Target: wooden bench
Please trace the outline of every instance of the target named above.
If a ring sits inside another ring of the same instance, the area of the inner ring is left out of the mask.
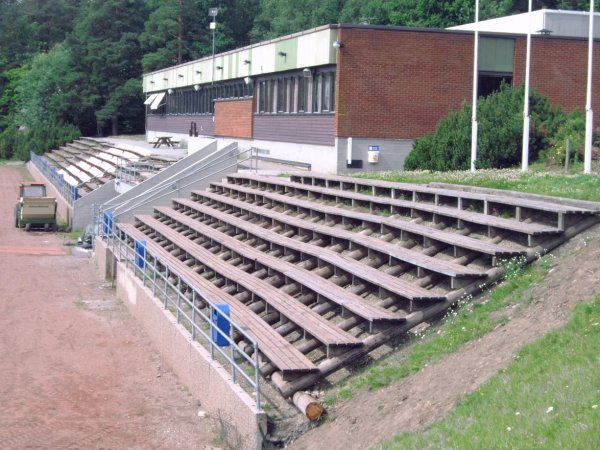
[[[486,276],[485,272],[442,260],[389,243],[385,241],[346,230],[313,223],[273,211],[269,211],[269,218],[310,232],[333,237],[337,240],[344,240],[351,244],[347,247],[362,246],[370,251],[374,250],[389,257],[389,264],[393,265],[393,258],[417,267],[418,271],[424,269],[450,277],[452,288],[458,287],[456,278],[482,278]],[[249,210],[267,216],[265,211],[253,207]]]
[[[262,300],[285,317],[297,325],[310,335],[327,346],[327,352],[334,351],[339,347],[360,346],[362,342],[312,310],[272,285],[236,267],[229,264],[214,254],[183,236],[168,226],[149,216],[136,216],[136,220],[158,233],[168,241],[194,258],[199,264],[203,265],[233,283],[243,287]]]
[[[409,300],[422,300],[437,301],[444,300],[446,296],[437,294],[398,278],[387,274],[371,267],[360,263],[355,260],[325,248],[312,246],[298,241],[280,236],[261,227],[242,220],[237,219],[233,216],[218,211],[212,208],[204,206],[187,199],[173,199],[174,203],[183,205],[203,214],[218,218],[240,228],[267,240],[273,241],[273,236],[278,236],[278,242],[296,251],[310,255],[336,267],[362,280],[368,284],[372,284]],[[257,214],[265,214],[264,209],[235,200],[221,197],[222,201],[213,194],[210,198],[223,203]],[[291,224],[296,224],[302,220],[280,214],[277,218]],[[269,214],[278,214],[271,211]],[[314,227],[315,225],[307,224]]]
[[[356,192],[361,186],[368,186],[372,188],[372,193],[376,196],[387,191],[392,199],[408,194],[414,201],[418,201],[419,197],[423,195],[434,199],[434,203],[438,205],[440,197],[451,198],[455,199],[456,206],[461,209],[465,200],[478,201],[483,205],[484,214],[489,214],[491,205],[507,205],[515,208],[516,217],[519,221],[524,219],[523,210],[542,211],[556,214],[558,227],[562,232],[565,227],[565,216],[598,214],[596,210],[560,203],[558,198],[539,198],[535,199],[512,196],[496,192],[492,194],[458,189],[451,189],[438,186],[433,187],[409,183],[388,182],[379,180],[362,179],[316,174],[301,173],[291,175],[291,181],[306,186],[310,180],[310,185],[324,185],[328,187],[337,184],[340,189],[353,185]]]
[[[264,253],[252,247],[244,245],[237,239],[217,231],[211,227],[195,220],[169,207],[155,207],[155,211],[159,213],[164,217],[186,226],[198,233],[209,238],[215,242],[220,243],[237,254],[254,260],[292,280],[297,281],[315,293],[370,322],[387,321],[399,322],[404,320],[404,316],[373,305],[363,299],[326,279],[305,270],[299,268],[295,265]],[[268,239],[273,242],[285,247],[288,241],[297,242],[258,227],[259,230],[255,230],[261,239]],[[231,225],[238,228],[239,222],[246,223],[234,217],[220,214],[219,219],[231,220]],[[301,245],[295,245],[294,251],[302,252]]]
[[[158,257],[162,264],[167,266],[171,269],[188,285],[192,288],[209,304],[228,304],[231,308],[231,319],[237,326],[247,332],[257,341],[260,352],[267,358],[280,370],[284,376],[290,376],[317,371],[317,367],[295,347],[287,341],[263,320],[248,308],[230,295],[224,292],[207,280],[202,277],[159,245],[151,240],[147,235],[135,228],[133,224],[117,224],[117,228],[121,230],[135,241],[146,240],[149,253]]]
[[[236,185],[245,180],[250,184],[259,187],[269,185],[297,194],[304,191],[308,197],[315,194],[342,199],[351,199],[353,207],[361,203],[367,203],[372,212],[375,204],[378,207],[390,207],[392,214],[406,209],[412,217],[423,211],[432,215],[435,222],[440,216],[456,220],[460,228],[464,222],[488,227],[488,234],[493,236],[495,230],[506,230],[525,235],[529,246],[534,245],[537,241],[534,237],[540,235],[556,234],[562,232],[559,219],[556,227],[538,223],[529,223],[514,219],[509,219],[487,214],[472,212],[460,208],[460,197],[457,197],[457,203],[455,207],[442,206],[438,204],[442,190],[419,185],[405,185],[415,189],[411,195],[412,200],[403,200],[394,197],[395,193],[391,192],[386,196],[376,196],[376,187],[383,186],[385,182],[376,182],[376,180],[367,180],[366,186],[374,189],[373,194],[363,194],[353,190],[349,192],[342,189],[345,184],[340,184],[338,188],[323,187],[279,179],[268,178],[250,175],[232,174],[227,177],[229,181],[236,180]],[[436,199],[432,203],[417,201],[417,193],[423,193],[424,191]],[[343,177],[337,177],[343,179],[339,183],[352,183],[353,178],[348,181]],[[518,210],[514,215],[519,215],[522,210]],[[363,186],[362,182],[355,187]],[[463,191],[451,191],[454,193]],[[388,190],[393,189],[387,186]]]
[[[385,233],[395,229],[400,233],[400,239],[403,239],[403,233],[407,232],[434,241],[441,242],[454,248],[457,254],[456,248],[466,249],[497,257],[508,257],[525,253],[524,249],[513,249],[475,239],[456,233],[447,232],[402,220],[376,215],[354,211],[347,209],[321,205],[314,202],[293,198],[279,194],[270,193],[224,183],[210,183],[214,187],[223,190],[233,190],[261,197],[272,202],[278,202],[317,212],[342,219],[348,219],[376,225]]]

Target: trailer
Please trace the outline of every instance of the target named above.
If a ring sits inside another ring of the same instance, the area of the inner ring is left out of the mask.
[[[19,186],[19,200],[15,207],[15,226],[18,228],[24,228],[28,231],[34,227],[42,228],[48,231],[56,230],[57,221],[57,202],[56,198],[47,196],[46,185],[40,182],[21,182]]]

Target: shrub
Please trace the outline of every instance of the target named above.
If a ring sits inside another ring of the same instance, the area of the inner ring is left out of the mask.
[[[523,101],[524,91],[522,87],[514,88],[503,84],[500,90],[478,101],[478,151],[476,163],[477,168],[505,168],[519,164],[521,160],[523,120]],[[471,119],[472,107],[464,102],[460,110],[451,112],[438,123],[434,134],[416,140],[412,150],[405,162],[405,169],[410,170],[426,169],[439,171],[464,170],[470,168],[471,136]],[[530,139],[530,161],[535,160],[541,150],[549,145],[550,139],[559,127],[564,117],[562,111],[553,109],[547,99],[533,91],[530,97],[531,122]]]
[[[567,141],[570,141],[571,149],[570,158],[572,161],[577,153],[583,160],[585,133],[585,123],[586,125],[585,115],[579,109],[575,109],[566,117],[551,140],[549,148],[543,155],[547,162],[551,164],[563,164],[565,160],[566,154]]]
[[[81,134],[78,128],[71,124],[47,124],[40,125],[32,129],[23,129],[19,130],[16,126],[9,127],[0,134],[0,154],[3,159],[29,160],[29,152],[32,151],[37,154],[42,154],[47,151],[61,146],[80,137]]]

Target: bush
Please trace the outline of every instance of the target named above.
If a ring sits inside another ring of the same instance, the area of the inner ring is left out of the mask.
[[[476,168],[505,168],[521,163],[523,120],[523,105],[524,91],[522,87],[514,88],[504,84],[498,91],[478,101],[478,150],[476,164]],[[470,167],[471,139],[471,125],[472,107],[464,102],[460,110],[451,112],[438,123],[434,134],[416,140],[412,150],[405,162],[405,169],[410,170],[424,169],[440,171],[465,170]],[[564,119],[562,111],[553,109],[547,99],[533,91],[530,97],[531,122],[530,139],[530,161],[535,160],[541,150],[549,145],[550,140]]]
[[[37,154],[42,154],[47,151],[57,148],[80,137],[81,134],[78,128],[70,124],[57,124],[53,125],[47,124],[45,125],[40,125],[30,130],[20,130],[15,126],[9,127],[0,134],[0,157],[3,159],[14,159],[26,161],[29,160],[30,150]]]
[[[568,140],[571,146],[570,159],[573,160],[576,154],[583,160],[585,137],[585,128],[586,122],[585,115],[579,109],[575,109],[566,117],[551,140],[549,149],[542,155],[548,164],[562,164],[565,162],[567,142]]]

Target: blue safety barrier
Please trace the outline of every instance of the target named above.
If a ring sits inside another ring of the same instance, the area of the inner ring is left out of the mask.
[[[142,241],[137,241],[135,245],[135,264],[138,268],[143,269],[145,268],[146,260],[145,261],[146,251],[147,241],[145,240],[140,240]]]
[[[112,211],[107,211],[103,213],[103,234],[108,236],[112,234],[113,224],[113,215]]]
[[[222,347],[226,347],[230,345],[229,340],[225,337],[230,335],[231,324],[229,320],[230,314],[230,305],[226,304],[217,304],[213,310],[212,318],[213,326],[211,330],[212,339],[215,344]],[[217,329],[221,331],[224,335],[218,332]]]

